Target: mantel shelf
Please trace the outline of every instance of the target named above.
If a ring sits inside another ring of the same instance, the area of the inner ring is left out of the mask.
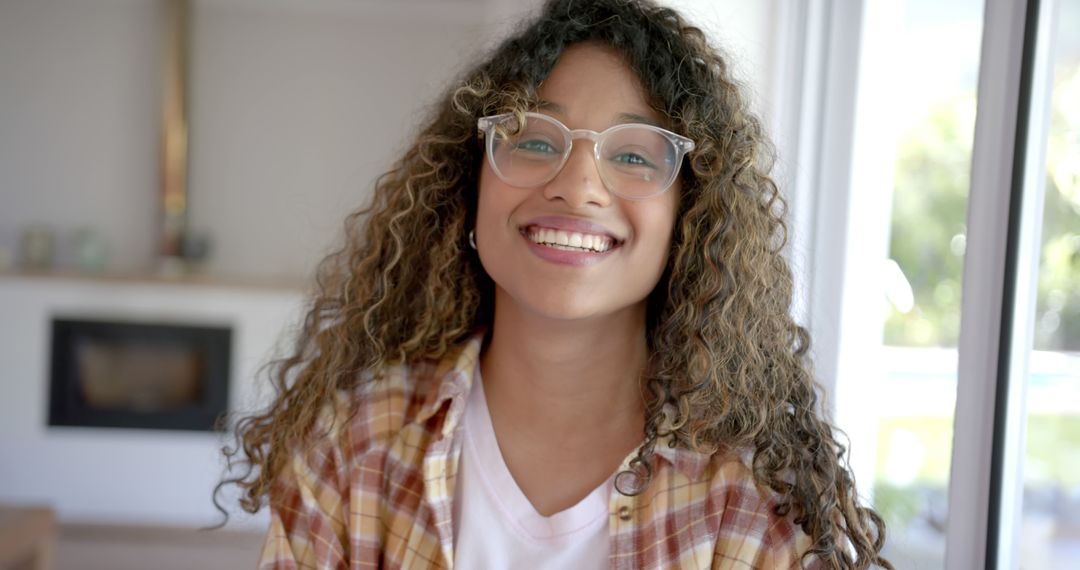
[[[302,293],[308,290],[307,283],[298,278],[278,277],[261,278],[246,276],[235,276],[189,273],[175,275],[146,272],[106,272],[96,273],[67,270],[40,270],[10,269],[0,271],[0,282],[11,280],[41,280],[69,282],[161,285],[170,285],[200,287],[221,287]]]

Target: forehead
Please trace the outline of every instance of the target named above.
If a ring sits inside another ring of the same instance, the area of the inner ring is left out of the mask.
[[[604,44],[592,42],[572,45],[564,50],[551,72],[538,89],[541,108],[546,108],[566,119],[590,123],[601,122],[608,124],[615,122],[615,118],[621,115],[638,115],[653,123],[661,123],[661,117],[650,107],[645,89],[622,55],[613,48]]]

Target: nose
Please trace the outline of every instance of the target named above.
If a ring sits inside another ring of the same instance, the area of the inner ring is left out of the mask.
[[[604,185],[599,173],[594,155],[594,147],[588,140],[575,141],[566,163],[556,177],[544,187],[544,196],[550,200],[561,199],[574,208],[579,208],[590,204],[601,207],[611,204],[612,196]]]

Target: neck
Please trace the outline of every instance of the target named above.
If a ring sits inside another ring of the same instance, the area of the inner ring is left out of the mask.
[[[481,358],[481,370],[485,391],[492,413],[511,423],[527,435],[570,443],[618,434],[623,438],[640,439],[644,416],[640,379],[648,357],[645,329],[645,308],[643,303],[612,315],[573,321],[550,319],[524,311],[511,302],[500,302],[497,294],[495,315],[490,341]]]

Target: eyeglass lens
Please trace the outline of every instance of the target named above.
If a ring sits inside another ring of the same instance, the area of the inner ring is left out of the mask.
[[[638,125],[624,125],[610,130],[600,140],[598,171],[605,184],[614,192],[625,197],[642,198],[660,193],[671,184],[677,151],[674,144],[663,135],[650,127]],[[570,133],[557,122],[536,116],[527,116],[525,125],[515,133],[509,128],[493,128],[492,157],[498,173],[509,184],[522,187],[534,187],[548,182],[556,176],[564,164],[571,147]],[[509,125],[513,126],[513,119],[509,118]]]

